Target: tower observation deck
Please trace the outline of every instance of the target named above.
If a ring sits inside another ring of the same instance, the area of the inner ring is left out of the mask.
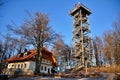
[[[89,60],[91,62],[93,51],[92,45],[92,41],[91,32],[89,27],[88,16],[92,13],[91,10],[84,6],[83,4],[79,3],[75,5],[74,10],[73,8],[70,12],[70,16],[71,14],[74,18],[73,27],[74,25],[73,30],[73,39],[72,37],[73,45],[74,45],[73,48],[74,52],[73,50],[74,54],[73,52],[73,59],[74,59],[76,63],[76,67],[77,65],[81,65],[85,64],[85,59]]]

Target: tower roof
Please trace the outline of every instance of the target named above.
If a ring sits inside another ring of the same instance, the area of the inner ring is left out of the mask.
[[[75,14],[79,11],[81,10],[83,15],[84,14],[90,15],[92,13],[90,9],[85,6],[81,3],[79,3],[75,4],[75,7],[70,11],[70,15],[74,16],[74,14]]]

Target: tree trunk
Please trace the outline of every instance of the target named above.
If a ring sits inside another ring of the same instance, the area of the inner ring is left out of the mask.
[[[41,68],[39,67],[41,67],[42,55],[42,47],[37,49],[36,61],[34,62],[36,62],[35,66],[36,64],[35,71],[35,75],[40,75],[41,73],[40,72]]]

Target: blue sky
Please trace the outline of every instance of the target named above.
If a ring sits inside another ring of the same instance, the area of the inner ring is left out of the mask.
[[[28,10],[33,16],[35,12],[43,12],[47,14],[49,16],[50,20],[50,25],[55,31],[64,35],[64,41],[69,44],[72,38],[73,19],[73,17],[69,15],[70,11],[71,10],[73,9],[75,4],[78,2],[80,2],[90,9],[91,9],[92,13],[89,17],[90,27],[90,28],[92,32],[93,37],[96,36],[102,36],[102,33],[108,29],[109,29],[112,27],[112,23],[117,19],[118,15],[120,15],[120,0],[5,0],[8,2],[2,6],[0,6],[0,32],[4,34],[7,32],[6,27],[6,25],[11,24],[12,26],[12,21],[13,21],[19,26],[24,22],[25,18],[29,17],[28,16],[26,12],[24,11]]]

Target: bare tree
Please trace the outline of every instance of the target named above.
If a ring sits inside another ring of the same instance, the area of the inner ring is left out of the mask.
[[[113,40],[113,46],[114,58],[117,65],[120,65],[120,15],[118,19],[118,20],[113,23],[113,31],[114,29],[113,34],[113,38],[114,42]]]
[[[71,58],[71,47],[70,46],[66,44],[65,47],[66,45],[66,61],[69,62]]]
[[[109,63],[111,66],[113,63],[113,35],[112,31],[107,31],[105,32],[104,33],[104,53],[108,64]]]
[[[58,39],[55,43],[54,41],[53,49],[52,50],[54,54],[55,55],[59,57],[59,56],[64,55],[65,49],[66,48],[65,45],[64,41],[62,39]]]
[[[11,42],[10,35],[6,34],[8,35],[2,37],[4,38],[3,42],[1,39],[0,44],[0,66],[1,64],[0,69],[2,70],[6,67],[6,63],[5,60],[10,57],[11,57],[12,53],[14,49],[13,47],[13,43]]]
[[[98,66],[102,66],[102,43],[103,45],[101,38],[97,36],[96,36],[94,40],[93,39],[94,52],[95,52],[96,64]]]
[[[13,49],[17,52],[15,53],[20,53],[24,51],[24,50],[28,44],[26,40],[25,42],[25,39],[21,38],[11,38],[11,40],[13,44],[11,46],[15,48]],[[14,51],[13,50],[13,52],[14,52]]]
[[[30,13],[29,16],[30,19],[27,19],[24,23],[23,25],[18,28],[19,27],[15,28],[12,28],[11,26],[10,30],[17,34],[21,36],[21,38],[23,38],[26,42],[27,40],[27,44],[32,44],[35,48],[37,50],[36,61],[35,61],[36,63],[35,74],[40,74],[40,69],[39,69],[41,65],[42,56],[41,51],[43,47],[45,44],[49,44],[53,42],[56,38],[56,34],[57,35],[49,25],[49,19],[47,15],[43,13],[38,13],[38,12],[36,13],[34,19],[31,15]]]
[[[105,31],[103,35],[103,44],[104,42],[103,47],[103,51],[105,58],[106,63],[112,65],[114,65],[116,63],[118,66],[120,63],[120,18],[119,16],[118,20],[113,23],[113,27],[112,30]]]
[[[58,61],[59,65],[58,63],[60,71],[64,70],[63,69],[63,66],[68,66],[69,65],[70,57],[70,46],[64,43],[65,42],[61,39],[63,38],[58,38],[56,42],[55,41],[54,45],[52,49],[53,53],[57,56]]]

